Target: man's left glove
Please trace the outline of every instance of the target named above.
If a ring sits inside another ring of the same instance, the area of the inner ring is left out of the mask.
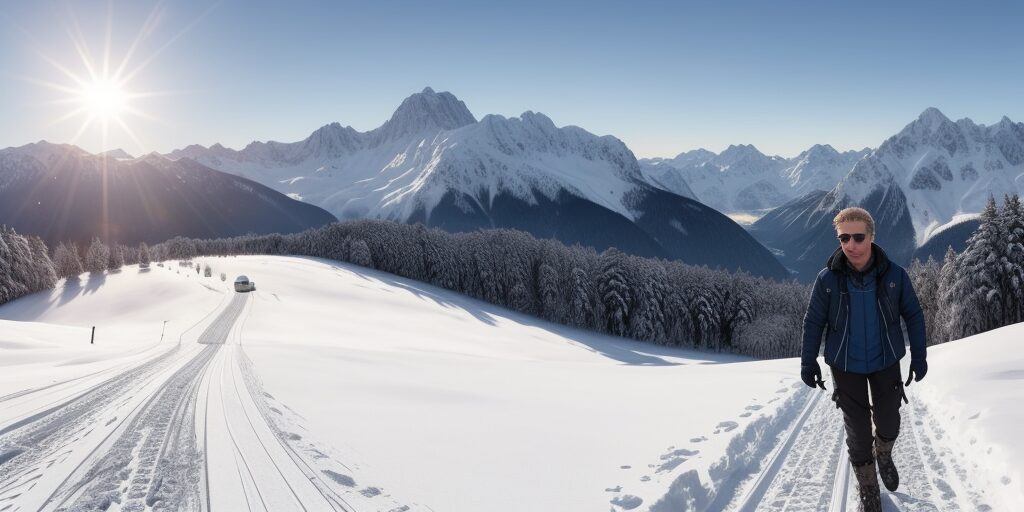
[[[926,360],[912,360],[907,381],[906,380],[905,386],[909,386],[912,381],[917,382],[923,379],[927,373],[928,367]]]

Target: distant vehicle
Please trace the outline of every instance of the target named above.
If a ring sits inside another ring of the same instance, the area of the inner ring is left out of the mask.
[[[244,275],[239,275],[234,282],[235,292],[247,292],[255,290],[255,281],[250,281],[248,277]]]

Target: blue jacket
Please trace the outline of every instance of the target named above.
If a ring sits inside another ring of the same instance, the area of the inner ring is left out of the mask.
[[[819,352],[823,335],[825,340],[824,359],[827,364],[855,373],[868,373],[886,368],[900,360],[907,353],[900,318],[906,323],[912,360],[926,360],[926,337],[923,311],[906,271],[900,266],[891,262],[880,247],[872,243],[873,273],[868,274],[874,281],[850,293],[847,259],[840,248],[829,258],[826,268],[819,272],[813,286],[804,322],[801,364],[813,364]],[[870,322],[876,322],[881,343],[881,359],[870,352],[873,332]],[[863,293],[867,287],[874,290],[874,314],[864,308],[865,297]],[[861,329],[852,329],[859,333],[858,346],[851,348],[851,321],[861,322]],[[854,310],[859,310],[857,318],[852,318],[850,305],[853,300],[861,301]]]

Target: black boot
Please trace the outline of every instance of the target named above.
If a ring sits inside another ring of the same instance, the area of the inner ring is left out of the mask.
[[[858,465],[853,465],[853,469],[857,479],[860,502],[860,506],[859,510],[862,512],[882,512],[882,508],[880,496],[880,491],[874,460],[870,462]]]
[[[874,453],[878,466],[878,470],[884,485],[891,492],[897,491],[899,483],[899,476],[891,456],[895,440],[884,441],[882,438],[876,436],[874,440]]]

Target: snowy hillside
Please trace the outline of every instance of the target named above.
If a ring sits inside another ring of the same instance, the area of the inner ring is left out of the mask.
[[[121,510],[162,506],[217,509],[509,511],[530,510],[844,510],[854,491],[844,457],[841,418],[826,394],[799,384],[796,359],[758,361],[660,347],[554,325],[426,285],[342,263],[311,258],[261,257],[207,258],[215,273],[246,274],[257,283],[254,294],[236,294],[217,277],[205,278],[176,265],[140,272],[134,267],[16,300],[0,310],[0,509],[17,510],[113,506]],[[899,493],[884,495],[886,510],[1008,510],[1024,498],[1021,446],[1014,434],[1024,415],[1016,406],[1024,390],[1010,385],[1024,373],[1024,356],[1009,346],[1023,334],[1018,325],[930,349],[931,373],[911,387],[895,456],[904,474]],[[92,325],[97,326],[95,346],[87,343]]]
[[[795,198],[816,190],[829,190],[852,169],[853,165],[867,154],[869,150],[839,152],[827,144],[814,146],[792,159],[764,155],[752,145],[732,145],[720,154],[701,149],[683,153],[671,159],[641,159],[640,163],[643,175],[651,184],[680,195],[686,194],[720,211],[731,214],[751,213],[775,207]]]
[[[902,190],[915,232],[917,245],[921,245],[934,233],[960,215],[981,212],[990,194],[1001,201],[1003,195],[1024,193],[1024,123],[1015,123],[1006,117],[991,126],[979,125],[966,118],[953,122],[935,108],[929,108],[900,132],[887,140],[874,152],[856,165],[831,193],[831,203],[851,202],[856,203],[892,183]]]

